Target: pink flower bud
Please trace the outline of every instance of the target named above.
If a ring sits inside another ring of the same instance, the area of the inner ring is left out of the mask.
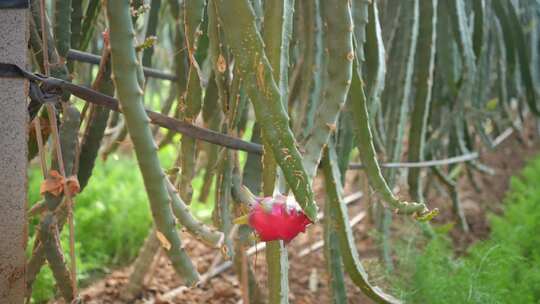
[[[258,234],[262,241],[284,240],[285,242],[289,242],[301,232],[305,232],[306,227],[312,223],[306,215],[296,206],[291,206],[287,204],[287,196],[279,195],[275,197],[258,198],[256,202],[251,207],[248,220],[249,224]]]

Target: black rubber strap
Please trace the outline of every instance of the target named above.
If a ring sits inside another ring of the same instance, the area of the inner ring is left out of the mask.
[[[29,0],[0,0],[0,9],[22,9],[29,8]]]
[[[27,71],[14,64],[4,63],[0,63],[0,77],[21,77],[26,78],[34,83],[31,85],[37,86],[43,96],[33,97],[40,103],[47,102],[53,99],[54,95],[59,96],[64,92],[68,92],[73,95],[88,102],[116,111],[121,112],[118,100],[112,97],[86,87],[77,85],[70,82],[52,77],[48,77],[38,74],[34,74]],[[262,146],[258,144],[245,141],[235,137],[208,129],[199,127],[194,125],[150,110],[145,110],[152,123],[177,132],[189,137],[237,150],[242,150],[251,153],[262,154]]]

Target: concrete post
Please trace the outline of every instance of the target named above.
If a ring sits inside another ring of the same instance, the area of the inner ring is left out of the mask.
[[[24,299],[25,275],[26,221],[27,185],[27,132],[28,116],[26,106],[26,99],[28,87],[27,81],[20,79],[0,77],[0,303],[23,303]],[[8,1],[0,4],[0,62],[15,63],[24,68],[27,60],[28,9],[22,8],[5,8],[5,6],[22,1]]]

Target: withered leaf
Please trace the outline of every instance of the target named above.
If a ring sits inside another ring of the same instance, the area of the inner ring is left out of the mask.
[[[167,251],[171,249],[172,246],[168,239],[165,236],[165,235],[160,232],[161,231],[156,230],[156,235],[161,244],[163,248],[165,248]]]

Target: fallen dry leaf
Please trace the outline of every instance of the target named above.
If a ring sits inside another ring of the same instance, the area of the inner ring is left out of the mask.
[[[171,244],[169,241],[160,231],[156,230],[156,235],[162,246],[162,247],[166,249],[167,251],[171,249]]]

